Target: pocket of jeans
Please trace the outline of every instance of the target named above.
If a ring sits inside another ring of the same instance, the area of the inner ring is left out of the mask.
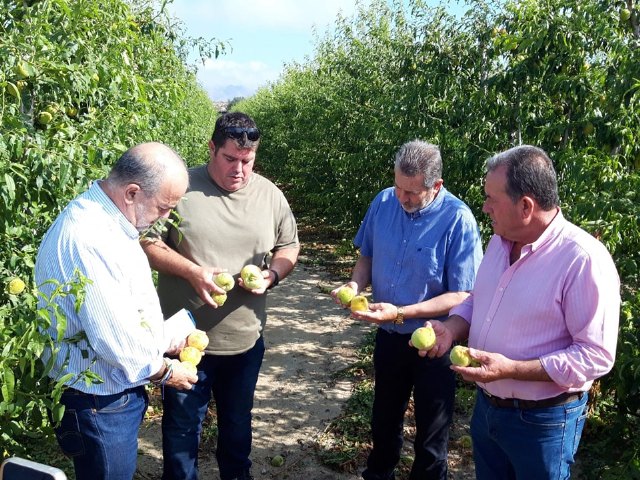
[[[85,454],[85,448],[81,433],[77,416],[76,410],[67,408],[64,413],[60,426],[55,429],[57,439],[63,453],[69,457],[73,457]]]
[[[529,409],[521,410],[520,417],[523,422],[535,427],[547,429],[551,429],[564,428],[566,423],[565,409],[561,407],[548,407],[550,408],[538,409]]]
[[[135,398],[135,394],[127,391],[119,394],[112,395],[101,397],[99,401],[100,405],[99,412],[102,413],[116,413],[126,408],[129,404]]]

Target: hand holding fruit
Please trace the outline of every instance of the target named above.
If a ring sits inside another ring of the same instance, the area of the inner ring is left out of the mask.
[[[349,307],[352,299],[357,295],[357,285],[353,282],[349,282],[335,289],[331,293],[331,295],[338,304],[344,307]]]
[[[254,293],[262,293],[266,287],[267,283],[262,271],[258,266],[250,264],[243,267],[240,273],[240,285],[247,290],[254,291]]]

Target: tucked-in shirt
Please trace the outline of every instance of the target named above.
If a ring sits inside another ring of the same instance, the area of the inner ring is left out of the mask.
[[[68,373],[78,374],[88,369],[101,377],[104,383],[86,385],[83,381],[74,383],[75,377],[65,382],[81,391],[101,395],[115,394],[129,388],[147,383],[149,377],[159,371],[162,365],[163,335],[163,318],[147,258],[140,246],[138,232],[95,181],[90,189],[69,203],[46,233],[39,249],[35,267],[35,280],[46,297],[50,297],[57,285],[49,280],[62,284],[74,280],[77,270],[91,282],[86,285],[83,300],[77,312],[75,306],[77,299],[74,295],[55,296],[50,300],[57,305],[68,321],[63,338],[58,338],[56,316],[48,332],[60,347],[51,376],[57,379]],[[47,308],[47,301],[41,296],[38,307]],[[50,352],[45,352],[44,360],[48,360]]]
[[[380,192],[373,200],[355,238],[354,245],[360,249],[360,254],[372,258],[371,283],[374,302],[387,302],[399,306],[415,304],[448,292],[469,291],[473,288],[476,272],[482,257],[482,248],[477,223],[468,206],[442,187],[434,200],[424,208],[414,213],[408,213],[403,209],[391,187]],[[425,323],[426,318],[406,318],[403,325],[396,325],[391,322],[382,324],[381,328],[391,332],[410,333]]]
[[[167,244],[185,257],[199,265],[226,269],[236,281],[243,266],[252,264],[265,268],[267,255],[277,250],[298,247],[297,227],[294,216],[284,195],[272,182],[256,173],[252,173],[246,186],[236,191],[230,192],[223,189],[214,182],[204,165],[189,169],[190,183],[189,190],[176,208],[180,220],[178,228],[169,228],[166,237]],[[206,353],[224,355],[240,354],[252,348],[258,338],[266,321],[266,306],[267,294],[255,295],[237,285],[227,293],[227,299],[221,307],[215,308],[205,305],[188,281],[177,276],[160,273],[158,279],[158,292],[165,315],[170,316],[183,307],[194,312],[198,328],[207,332],[210,340]]]
[[[510,266],[510,254],[513,243],[495,234],[490,240],[477,276],[476,284],[471,296],[450,312],[461,316],[470,323],[469,346],[479,349],[502,354],[511,359],[522,360],[539,359],[552,382],[505,379],[479,385],[491,394],[504,398],[514,398],[535,400],[554,397],[564,392],[587,391],[594,380],[606,373],[613,367],[616,348],[620,302],[620,282],[613,260],[603,244],[583,230],[567,221],[559,211],[556,217],[536,241],[523,247],[520,258]]]

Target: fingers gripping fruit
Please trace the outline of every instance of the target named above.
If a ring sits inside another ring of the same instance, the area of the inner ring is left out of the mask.
[[[361,295],[357,295],[352,298],[350,304],[350,308],[352,312],[361,311],[368,311],[369,307],[368,306],[368,301],[366,297]]]
[[[199,350],[199,351],[203,351],[207,346],[209,341],[208,335],[204,331],[200,330],[196,330],[190,334],[187,338],[187,346],[193,347]]]
[[[186,346],[188,347],[183,348],[179,355],[180,361],[185,362],[191,363],[195,366],[200,362],[203,355],[201,351],[196,348],[191,346]]]
[[[197,367],[192,363],[184,361],[181,361],[181,366],[189,373],[193,375],[197,376]]]
[[[431,348],[435,345],[436,341],[436,337],[433,328],[429,326],[430,327],[420,327],[414,331],[411,337],[411,341],[414,347],[420,350],[427,350]]]
[[[227,298],[227,294],[225,293],[219,294],[211,292],[213,293],[211,295],[215,303],[219,306],[221,306],[226,302]]]
[[[253,290],[262,288],[265,280],[259,267],[250,264],[243,267],[240,274],[245,286],[250,289]]]
[[[354,296],[356,296],[356,291],[352,288],[348,286],[342,286],[337,293],[337,297],[339,301],[340,301],[342,305],[349,306]]]
[[[213,280],[216,285],[222,288],[227,292],[231,290],[234,286],[235,282],[233,277],[230,273],[226,272],[221,272],[216,275]]]
[[[450,359],[452,363],[457,366],[468,367],[466,366],[477,367],[481,364],[476,360],[475,360],[470,356],[468,347],[460,345],[455,345],[452,349],[450,353]]]

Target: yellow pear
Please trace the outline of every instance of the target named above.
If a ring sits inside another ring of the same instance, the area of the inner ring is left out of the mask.
[[[187,345],[193,347],[194,347],[200,351],[202,351],[208,346],[209,341],[208,335],[204,331],[200,330],[196,330],[190,334],[187,338]]]
[[[368,301],[366,297],[361,295],[355,295],[351,300],[350,304],[350,308],[352,312],[361,311],[368,311],[369,309],[368,305]]]
[[[185,362],[191,363],[195,366],[199,363],[203,355],[201,351],[194,347],[190,346],[185,346],[182,350],[179,355],[180,361]]]
[[[411,341],[414,347],[420,350],[427,350],[431,348],[435,345],[436,341],[436,337],[433,328],[429,326],[430,327],[420,327],[414,331],[411,337]]]

